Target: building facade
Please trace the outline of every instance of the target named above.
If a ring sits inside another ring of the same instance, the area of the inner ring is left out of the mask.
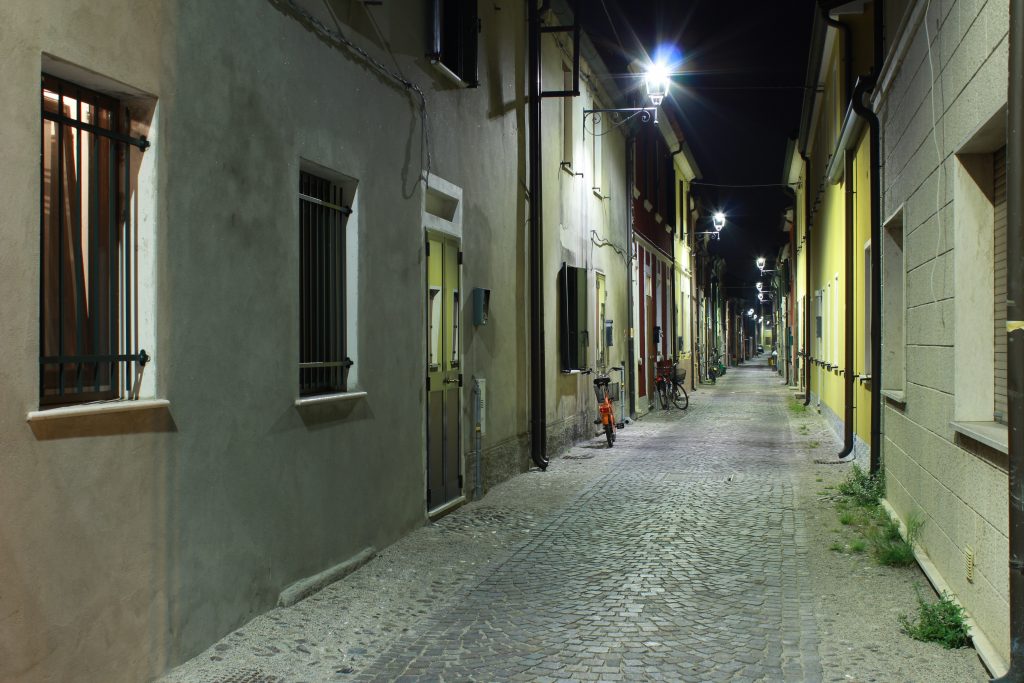
[[[251,617],[300,592],[308,578],[337,576],[415,528],[529,466],[529,399],[527,215],[526,13],[524,3],[451,3],[437,16],[347,0],[228,3],[35,2],[16,0],[0,9],[0,43],[8,47],[0,83],[7,123],[0,180],[10,199],[0,208],[3,359],[0,363],[0,569],[7,615],[0,633],[0,680],[145,681],[195,654]],[[544,407],[552,456],[575,439],[588,438],[596,407],[589,379],[561,362],[600,369],[625,364],[628,332],[630,191],[626,182],[626,138],[616,130],[591,133],[583,108],[620,105],[594,76],[603,68],[591,47],[581,62],[581,96],[546,100],[542,119],[545,174],[543,282],[548,377]],[[544,80],[563,87],[566,45],[553,35],[544,37]],[[571,331],[558,318],[570,271],[580,284]]]

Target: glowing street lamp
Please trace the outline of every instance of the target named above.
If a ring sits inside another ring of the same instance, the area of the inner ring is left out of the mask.
[[[650,99],[653,106],[658,107],[668,93],[671,81],[668,67],[663,63],[659,62],[651,64],[644,76],[644,82],[647,94]]]
[[[759,269],[759,270],[763,271],[766,265],[766,261],[765,257],[758,257],[756,260],[756,264]]]
[[[763,282],[759,281],[756,284],[756,288],[758,292],[761,292],[763,287]]]
[[[720,232],[724,228],[725,224],[725,214],[720,211],[715,213],[712,218],[713,222],[713,226],[716,232]]]
[[[754,309],[752,308],[751,307],[748,311],[748,316],[752,317],[754,314]]]
[[[649,122],[658,123],[658,108],[668,94],[671,83],[671,75],[668,66],[661,62],[651,64],[643,75],[644,87],[651,105],[642,107],[584,109],[584,131],[587,116],[593,116],[596,123],[603,114],[610,114],[617,123],[638,115],[641,122]]]
[[[758,301],[763,302],[764,300],[764,293],[759,291],[757,295]]]

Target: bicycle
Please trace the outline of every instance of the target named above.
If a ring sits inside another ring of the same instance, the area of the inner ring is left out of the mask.
[[[677,364],[669,360],[658,362],[657,372],[655,382],[662,408],[668,409],[670,402],[683,411],[688,407],[688,396],[683,385],[685,378],[685,367],[681,376],[677,377],[678,370]]]
[[[612,387],[610,376],[599,376],[593,380],[599,411],[599,418],[594,421],[594,425],[602,425],[608,447],[612,448],[616,437],[616,429],[623,429],[624,423],[616,423],[612,401],[617,400],[618,386]]]

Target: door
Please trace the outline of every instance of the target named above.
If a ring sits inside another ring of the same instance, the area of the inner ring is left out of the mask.
[[[451,236],[429,232],[426,241],[427,269],[426,294],[427,369],[426,373],[427,407],[427,510],[433,510],[462,496],[461,423],[460,388],[462,384],[460,337],[460,297],[461,253],[459,240]]]

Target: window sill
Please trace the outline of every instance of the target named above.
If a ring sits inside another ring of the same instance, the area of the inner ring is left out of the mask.
[[[992,421],[980,421],[962,422],[954,421],[949,423],[955,431],[967,437],[990,447],[1004,454],[1008,454],[1008,426]]]
[[[364,398],[368,395],[366,391],[358,391],[354,392],[343,392],[328,394],[299,398],[294,401],[295,407],[300,407],[342,402],[360,399]]]
[[[902,405],[906,405],[906,396],[904,391],[888,390],[882,389],[880,394],[891,401]]]
[[[86,416],[146,410],[167,409],[171,403],[166,399],[144,399],[142,400],[119,400],[78,405],[42,410],[30,411],[26,417],[26,421],[30,423]]]

